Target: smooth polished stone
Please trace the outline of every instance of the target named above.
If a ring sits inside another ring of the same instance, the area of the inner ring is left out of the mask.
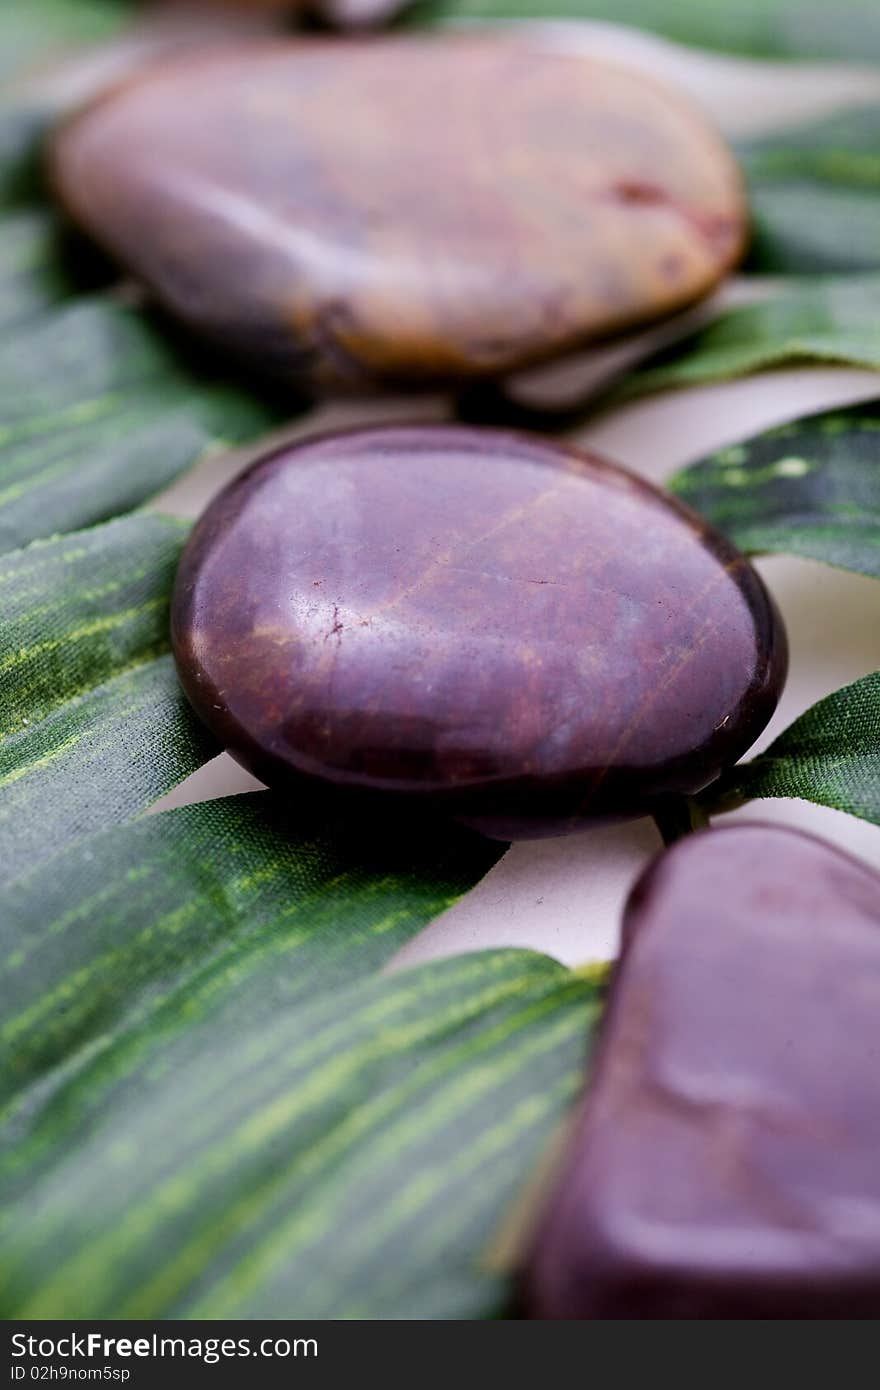
[[[280,39],[168,63],[86,109],[58,133],[50,155],[54,184],[71,217],[150,287],[165,307],[195,330],[267,374],[317,384],[448,381],[515,368],[683,307],[709,292],[741,256],[747,218],[739,173],[725,145],[686,100],[634,72],[547,50],[520,37],[447,35],[351,41]]]
[[[668,792],[696,792],[747,749],[770,717],[785,675],[786,647],[781,622],[756,572],[723,538],[670,498],[611,464],[531,436],[450,426],[375,428],[290,446],[260,462],[217,497],[194,530],[179,570],[173,604],[173,642],[181,679],[196,710],[234,756],[270,786],[303,777],[420,800],[504,839],[565,832],[591,821],[641,814]]]
[[[525,1307],[536,1318],[790,1318],[877,1317],[880,1312],[880,1091],[880,875],[816,838],[770,824],[745,824],[699,833],[661,856],[636,888],[627,910],[623,953],[615,977],[591,1085],[527,1267]]]

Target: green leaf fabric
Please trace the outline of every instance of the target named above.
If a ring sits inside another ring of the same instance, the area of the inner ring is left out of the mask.
[[[833,693],[803,714],[765,752],[752,761],[735,767],[700,798],[712,813],[726,810],[747,800],[762,797],[795,797],[837,809],[880,825],[880,672],[875,672]]]
[[[124,1094],[103,1099],[92,1082],[90,1122],[80,1133],[70,1134],[70,1109],[62,1115],[48,1161],[28,1159],[33,1140],[25,1135],[13,1150],[20,1185],[0,1218],[0,1306],[5,1316],[364,1317],[463,1317],[490,1313],[503,1291],[483,1263],[497,1225],[580,1086],[588,1033],[600,1006],[597,984],[531,952],[508,950],[455,958],[396,975],[359,980],[293,1008],[267,1012],[242,1035],[230,1035],[221,1010],[214,1020],[213,1042],[186,1063],[142,1072]]]
[[[217,1006],[220,998],[233,1000],[225,1020],[235,1033],[258,1017],[310,1001],[316,991],[347,983],[382,966],[393,953],[489,870],[504,847],[454,825],[387,815],[375,825],[340,806],[339,798],[309,794],[296,807],[267,792],[230,797],[177,809],[84,840],[0,892],[0,1045],[7,1055],[0,1073],[0,1107],[36,1082],[45,1107],[53,1070],[68,1087],[73,1073],[101,1058],[106,1080],[111,1052],[126,1063],[196,1025],[201,1013]]]
[[[6,210],[28,202],[40,194],[44,180],[40,154],[41,141],[48,119],[40,112],[21,108],[18,102],[0,89],[0,209]]]
[[[880,407],[872,405],[849,410],[826,412],[790,423],[718,452],[680,472],[669,482],[669,488],[749,553],[780,552],[799,555],[880,578]]]
[[[244,388],[218,378],[213,369],[188,358],[145,316],[105,298],[80,298],[18,326],[0,345],[0,551],[26,544],[29,540],[89,525],[136,507],[209,452],[256,437],[281,419],[278,410]],[[19,285],[12,299],[30,294]]]
[[[739,377],[765,368],[800,363],[831,363],[880,370],[880,275],[854,275],[800,280],[765,301],[722,313],[701,330],[676,344],[635,372],[613,395],[621,399],[659,389],[681,388]]]
[[[3,611],[0,704],[0,738],[13,737],[116,675],[168,650],[168,601],[176,565],[187,534],[188,523],[152,514],[125,518],[88,531],[35,544],[0,559],[0,607]]]
[[[880,270],[880,104],[854,108],[798,128],[742,144],[739,149],[748,180],[754,232],[747,268],[777,273],[863,272]]]
[[[39,197],[44,187],[41,153],[43,136],[53,120],[71,107],[79,93],[69,85],[67,74],[80,55],[123,32],[142,8],[134,0],[5,0],[0,8],[0,208]],[[51,77],[56,63],[60,65],[53,82]]]
[[[72,840],[137,813],[202,764],[217,748],[190,711],[178,684],[168,651],[168,603],[173,574],[186,532],[186,524],[155,516],[136,515],[96,529],[37,544],[0,558],[0,741],[0,832],[4,849],[0,877],[8,879],[46,859]]]
[[[865,61],[880,60],[880,13],[875,0],[425,0],[413,10],[410,23],[511,19],[599,19],[648,30],[685,44],[725,50],[756,57],[847,58]]]
[[[0,80],[11,78],[25,67],[67,50],[74,45],[96,42],[117,33],[131,18],[134,7],[125,0],[7,0],[0,16]]]
[[[71,258],[68,242],[54,215],[43,209],[35,208],[7,214],[0,219],[0,329],[7,333],[59,304],[100,277],[95,261],[81,242],[75,243],[76,259]]]

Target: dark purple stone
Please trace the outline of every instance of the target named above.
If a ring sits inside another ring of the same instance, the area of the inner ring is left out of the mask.
[[[661,856],[639,883],[627,908],[623,952],[615,977],[592,1081],[529,1259],[524,1286],[525,1309],[534,1318],[874,1318],[880,1315],[880,893],[880,876],[819,839],[772,825],[742,824],[689,837]]]
[[[646,813],[669,792],[696,792],[745,751],[770,718],[784,678],[787,648],[781,622],[755,570],[722,537],[681,505],[627,472],[575,450],[507,432],[427,425],[366,430],[285,448],[252,467],[214,502],[195,529],[180,567],[173,604],[173,641],[180,677],[196,710],[234,756],[271,786],[316,778],[346,788],[410,798],[504,838],[565,833],[590,822]]]

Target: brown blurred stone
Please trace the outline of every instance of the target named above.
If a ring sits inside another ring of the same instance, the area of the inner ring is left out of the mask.
[[[699,834],[662,855],[637,887],[626,912],[624,951],[616,972],[596,1066],[583,1109],[527,1266],[526,1309],[535,1318],[873,1318],[880,1315],[880,1098],[880,876],[821,840],[773,825],[743,824]]]
[[[53,146],[55,186],[75,220],[149,285],[168,308],[199,332],[276,376],[337,382],[446,380],[505,371],[681,307],[708,292],[737,259],[744,243],[745,213],[739,175],[724,145],[685,101],[637,74],[501,37],[448,36],[364,41],[282,40],[241,46],[237,52],[179,59],[99,102],[62,129]]]
[[[287,447],[256,465],[214,501],[193,532],[178,573],[173,608],[173,644],[183,684],[196,710],[238,760],[272,786],[314,778],[345,788],[411,798],[504,839],[564,833],[594,821],[644,813],[665,793],[701,788],[746,750],[773,712],[785,671],[785,635],[762,583],[744,557],[690,513],[634,476],[574,450],[499,431],[425,425],[367,430]]]

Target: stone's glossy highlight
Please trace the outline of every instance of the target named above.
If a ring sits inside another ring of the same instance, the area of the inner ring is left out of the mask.
[[[740,257],[747,219],[738,171],[725,146],[687,102],[637,73],[550,51],[519,37],[448,36],[383,38],[366,43],[283,39],[168,63],[87,109],[56,136],[52,157],[55,187],[74,219],[151,287],[166,307],[196,330],[273,376],[319,383],[445,380],[502,372],[679,308],[708,293]]]
[[[219,496],[197,525],[179,569],[173,605],[173,642],[180,675],[195,709],[234,756],[271,786],[302,775],[364,790],[411,796],[503,838],[562,833],[593,819],[639,814],[667,792],[698,790],[743,753],[765,725],[775,705],[785,672],[785,640],[780,621],[756,572],[728,543],[675,501],[612,465],[530,436],[460,427],[424,426],[365,430],[288,447],[260,462]]]
[[[875,1317],[880,1313],[880,1097],[876,1080],[880,1029],[880,876],[819,839],[773,825],[745,824],[698,834],[663,855],[638,885],[627,910],[624,951],[615,976],[598,1058],[584,1107],[528,1264],[525,1307],[536,1318],[784,1318]]]

